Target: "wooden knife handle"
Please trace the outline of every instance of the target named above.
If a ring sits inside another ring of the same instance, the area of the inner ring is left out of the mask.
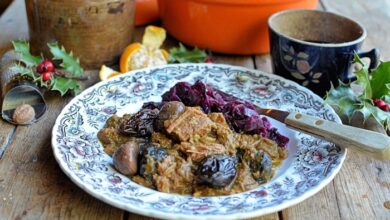
[[[325,120],[319,118],[298,113],[290,113],[285,120],[285,124],[295,129],[311,135],[317,136],[325,140],[332,142],[341,147],[353,149],[381,160],[390,159],[390,138],[386,135],[376,132],[359,128],[348,126]]]

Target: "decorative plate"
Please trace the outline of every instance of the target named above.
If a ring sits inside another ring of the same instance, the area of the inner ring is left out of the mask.
[[[198,80],[209,83],[225,92],[229,93],[263,107],[295,111],[324,118],[328,120],[341,122],[336,113],[317,96],[307,89],[295,83],[274,75],[235,66],[207,64],[188,64],[184,65],[172,65],[135,71],[99,83],[84,91],[70,102],[63,110],[57,119],[52,132],[52,144],[55,157],[63,171],[70,177],[73,182],[93,196],[111,205],[131,212],[153,217],[175,219],[233,219],[254,217],[278,211],[298,203],[315,194],[332,180],[341,167],[346,155],[346,151],[328,142],[288,129],[282,124],[272,120],[273,125],[290,138],[288,149],[289,155],[278,170],[271,181],[253,190],[228,196],[208,197],[195,197],[163,193],[138,185],[116,171],[113,167],[111,157],[104,153],[103,149],[97,138],[97,133],[104,125],[106,120],[113,114],[121,114],[139,109],[144,101],[159,101],[161,95],[177,82],[181,81],[194,82]]]

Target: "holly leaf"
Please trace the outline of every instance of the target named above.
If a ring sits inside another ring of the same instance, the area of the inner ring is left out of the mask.
[[[78,77],[82,75],[84,71],[82,67],[80,65],[79,59],[75,57],[74,57],[72,52],[68,53],[66,51],[64,47],[62,45],[61,47],[56,43],[49,43],[48,46],[50,48],[50,52],[52,53],[54,61],[55,60],[61,60],[62,62],[60,65],[62,68],[72,74],[73,76]]]
[[[385,95],[383,98],[383,99],[386,103],[390,103],[390,95]]]
[[[369,75],[368,68],[360,59],[358,55],[355,52],[354,57],[354,62],[355,62],[361,65],[362,68],[355,72],[356,78],[357,76],[356,84],[361,85],[364,89],[362,96],[363,99],[372,99],[372,87],[370,81]]]
[[[339,86],[336,88],[332,85],[331,89],[328,91],[325,98],[325,102],[332,106],[340,116],[345,117],[349,120],[353,113],[353,112],[359,108],[358,101],[358,99],[355,93],[351,87],[347,84],[345,84],[341,82],[339,82]]]
[[[390,62],[382,62],[372,73],[372,78],[370,78],[368,67],[361,61],[357,54],[355,54],[354,61],[362,66],[357,72],[355,72],[357,79],[355,82],[347,84],[340,83],[340,85],[336,88],[332,87],[325,97],[325,102],[329,104],[334,108],[341,118],[347,118],[349,123],[359,126],[369,126],[368,128],[381,132],[384,130],[389,132],[390,118],[390,112],[384,111],[380,108],[374,105],[372,99],[376,98],[379,99],[383,99],[386,103],[390,103]],[[358,93],[354,90],[355,84],[361,86],[363,90],[362,92]],[[378,124],[381,127],[378,131]],[[351,121],[352,118],[355,121]]]
[[[179,47],[172,48],[170,51],[170,62],[173,63],[199,63],[204,62],[204,61],[207,56],[206,52],[195,47],[193,50],[189,50],[181,43],[179,43]]]
[[[52,77],[52,81],[51,83],[52,87],[51,90],[58,91],[60,92],[61,96],[64,96],[68,91],[72,91],[73,90],[76,94],[80,91],[80,87],[77,82],[76,80],[68,78],[62,77]]]
[[[41,57],[37,56],[33,56],[30,52],[30,47],[28,42],[21,40],[16,40],[12,42],[15,52],[20,56],[20,61],[22,61],[26,66],[30,67],[39,65],[42,61],[43,60]]]
[[[15,65],[11,67],[11,70],[15,72],[19,73],[23,76],[26,76],[30,78],[31,78],[34,82],[36,78],[37,78],[35,74],[34,75],[34,71],[30,68],[25,67],[21,65]]]
[[[375,98],[383,98],[381,97],[390,95],[390,61],[386,61],[388,62],[381,62],[378,67],[374,70],[372,72],[372,78],[370,82],[371,84],[374,99]]]
[[[375,119],[377,121],[385,127],[386,131],[390,121],[390,112],[388,112],[384,111],[377,107],[371,104],[371,102],[365,101],[363,102],[362,103],[362,108],[358,109],[358,111],[362,112],[364,116],[365,119],[367,119],[371,116],[373,116]]]

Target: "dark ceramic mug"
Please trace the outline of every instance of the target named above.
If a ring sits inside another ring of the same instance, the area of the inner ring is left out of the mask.
[[[313,10],[287,10],[275,14],[270,17],[268,21],[270,40],[273,72],[286,78],[295,81],[311,90],[320,96],[324,96],[330,88],[332,84],[336,86],[339,84],[339,80],[346,82],[355,79],[353,72],[353,59],[355,51],[361,57],[366,57],[370,58],[370,69],[377,67],[379,60],[379,53],[377,49],[373,49],[367,52],[360,52],[361,46],[367,34],[363,26],[356,22],[348,18],[332,13]]]

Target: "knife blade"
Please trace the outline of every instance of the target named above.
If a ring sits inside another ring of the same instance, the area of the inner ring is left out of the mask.
[[[307,134],[312,135],[331,142],[341,147],[352,149],[372,157],[383,160],[390,159],[390,137],[381,133],[345,125],[308,115],[295,112],[288,112],[276,109],[268,109],[262,108],[251,103],[259,114],[262,115],[268,116],[281,122],[293,129]],[[218,89],[214,89],[229,99],[234,99],[248,102]]]

